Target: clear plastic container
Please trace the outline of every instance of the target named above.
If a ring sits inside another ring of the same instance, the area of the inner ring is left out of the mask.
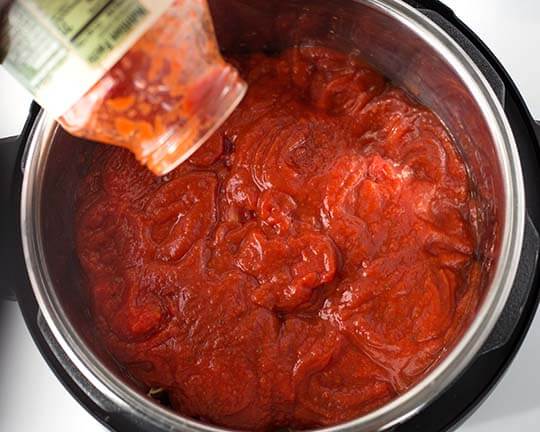
[[[63,127],[71,133],[84,138],[124,147],[132,151],[140,162],[146,165],[157,175],[166,174],[186,159],[217,129],[240,102],[246,90],[246,86],[235,69],[224,61],[219,52],[206,0],[176,0],[154,24],[100,80],[73,106],[59,120]]]

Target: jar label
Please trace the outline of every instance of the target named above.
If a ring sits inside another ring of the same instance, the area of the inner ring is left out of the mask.
[[[0,40],[0,61],[13,76],[32,93],[38,102],[56,117],[61,116],[105,74],[156,21],[175,0],[16,0],[2,17]]]

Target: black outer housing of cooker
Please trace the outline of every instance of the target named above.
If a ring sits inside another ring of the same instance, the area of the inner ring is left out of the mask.
[[[501,100],[515,136],[522,165],[526,191],[527,219],[524,245],[517,277],[509,299],[496,327],[475,359],[454,383],[437,398],[407,421],[391,428],[393,432],[448,431],[453,430],[469,417],[494,388],[512,362],[524,339],[534,317],[540,298],[540,272],[536,266],[540,243],[536,227],[540,227],[540,194],[535,193],[540,184],[540,127],[532,118],[517,88],[500,63],[476,35],[455,16],[452,10],[435,0],[406,0],[413,6],[432,19],[456,40],[475,62],[484,74]],[[110,401],[85,378],[62,350],[40,317],[40,312],[27,275],[20,238],[20,202],[25,150],[30,133],[41,107],[33,103],[25,126],[20,136],[3,140],[0,144],[0,198],[10,195],[8,201],[0,202],[2,210],[0,223],[2,244],[0,263],[0,296],[17,300],[34,341],[52,370],[70,393],[99,421],[111,430],[148,431],[160,430],[149,419],[119,410],[104,410],[103,405],[112,405]],[[1,292],[14,286],[16,293]]]

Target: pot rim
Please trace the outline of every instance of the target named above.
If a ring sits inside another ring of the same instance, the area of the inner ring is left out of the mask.
[[[490,85],[471,59],[452,38],[425,16],[399,0],[350,0],[371,7],[398,21],[431,45],[453,67],[475,99],[489,127],[500,166],[505,199],[504,208],[504,225],[501,235],[500,255],[492,281],[476,316],[458,342],[443,360],[419,382],[403,394],[374,411],[351,421],[331,427],[316,429],[320,432],[333,432],[359,430],[383,430],[406,420],[418,412],[454,380],[474,358],[489,335],[500,315],[510,293],[517,270],[523,241],[525,218],[525,193],[520,161],[514,137],[503,109]],[[29,146],[21,198],[21,237],[27,270],[41,313],[54,336],[69,358],[91,384],[116,405],[117,410],[142,416],[156,425],[171,430],[222,432],[228,429],[202,423],[173,412],[153,402],[113,375],[81,340],[65,315],[53,288],[53,283],[48,272],[41,237],[41,187],[43,183],[45,163],[58,126],[49,114],[41,111],[29,136]]]

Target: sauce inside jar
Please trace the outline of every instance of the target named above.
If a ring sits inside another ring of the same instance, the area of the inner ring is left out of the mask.
[[[206,0],[175,0],[154,24],[102,78],[58,120],[65,129],[76,136],[129,149],[141,163],[157,175],[167,174],[194,153],[223,122],[242,99],[247,87],[233,68],[224,61],[220,54]]]
[[[87,281],[97,333],[111,354],[142,384],[166,390],[173,408],[185,415],[222,426],[250,430],[270,430],[282,427],[305,428],[333,425],[366,414],[398,396],[419,381],[450,349],[476,310],[480,294],[480,264],[475,255],[474,216],[476,207],[465,165],[439,118],[367,65],[341,53],[318,47],[293,48],[276,57],[253,55],[234,59],[250,87],[244,100],[216,134],[185,163],[165,177],[157,178],[140,166],[126,150],[97,147],[89,159],[90,167],[79,189],[76,228],[76,247]]]

